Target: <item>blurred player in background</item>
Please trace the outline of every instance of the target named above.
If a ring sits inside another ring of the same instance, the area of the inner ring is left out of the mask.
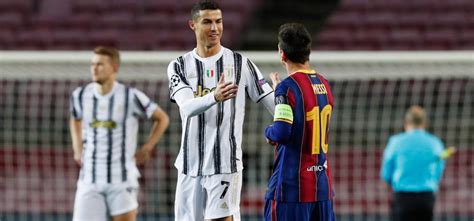
[[[132,221],[136,219],[138,203],[137,198],[139,173],[135,163],[142,164],[148,160],[154,147],[168,126],[169,120],[167,114],[145,95],[140,91],[117,82],[116,77],[120,62],[119,53],[115,48],[96,47],[92,58],[91,65],[92,82],[75,90],[71,97],[71,113],[70,126],[75,160],[81,167],[76,194],[73,221],[106,221],[110,215],[113,221]],[[143,146],[136,152],[138,127],[138,117],[151,119],[153,124],[149,138]]]
[[[435,201],[435,194],[438,190],[445,164],[444,160],[454,153],[455,149],[451,147],[445,150],[441,140],[435,136],[425,131],[427,120],[424,109],[419,106],[411,106],[406,114],[404,122],[405,132],[394,136],[390,137],[387,146],[384,151],[381,172],[382,179],[390,185],[394,192],[392,207],[392,221],[429,221],[433,220],[433,213]]]
[[[325,78],[310,67],[309,58],[311,50],[311,36],[303,25],[295,23],[287,23],[280,27],[278,37],[278,46],[281,60],[287,71],[288,77],[278,84],[280,80],[277,73],[270,74],[274,85],[278,85],[275,90],[275,109],[274,122],[266,128],[265,135],[269,143],[275,145],[275,157],[273,173],[269,181],[268,188],[265,198],[265,220],[331,221],[335,220],[332,201],[333,192],[328,160],[328,135],[330,118],[333,107],[333,99],[329,84]]]
[[[170,86],[170,100],[178,104],[182,121],[182,134],[181,147],[175,163],[178,173],[175,203],[175,220],[182,221],[205,220],[240,220],[240,196],[242,184],[242,173],[243,167],[241,146],[246,94],[255,102],[261,102],[272,114],[274,108],[272,87],[266,82],[256,65],[245,57],[222,46],[221,39],[223,32],[223,19],[222,12],[215,1],[202,1],[194,5],[191,14],[192,18],[189,22],[189,27],[195,32],[196,40],[196,48],[173,61],[169,63],[168,74]]]

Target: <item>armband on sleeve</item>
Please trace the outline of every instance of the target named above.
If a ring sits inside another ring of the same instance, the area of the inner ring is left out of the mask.
[[[278,104],[275,106],[275,110],[274,121],[282,121],[291,124],[293,123],[293,113],[290,105],[286,104]]]

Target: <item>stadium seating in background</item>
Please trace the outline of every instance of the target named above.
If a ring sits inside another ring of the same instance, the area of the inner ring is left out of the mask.
[[[243,0],[239,1],[219,1],[224,11],[225,35],[223,39],[226,46],[243,50],[275,50],[277,27],[285,22],[294,21],[304,23],[314,35],[314,49],[319,50],[457,50],[474,49],[474,41],[471,34],[474,29],[474,0],[418,0],[414,1],[396,0],[357,0],[317,1],[301,1],[297,4],[281,0],[263,1]],[[189,17],[189,12],[194,0],[177,1],[173,0],[106,0],[102,1],[90,0],[75,1],[71,0],[1,0],[0,5],[0,50],[55,50],[78,49],[87,50],[101,43],[120,47],[121,50],[186,50],[194,47],[193,35],[189,31],[186,22]],[[101,37],[97,36],[103,30],[107,36]],[[26,35],[39,32],[39,37]],[[155,32],[160,32],[146,38],[145,34],[149,34]],[[167,36],[178,37],[173,39],[162,39]],[[132,39],[120,39],[124,36],[132,37]],[[117,36],[109,36],[112,32]],[[79,36],[84,39],[78,41]]]
[[[187,21],[190,17],[190,9],[196,0],[185,0],[181,1],[169,0],[145,0],[141,1],[131,0],[106,0],[102,1],[90,0],[75,1],[71,0],[43,0],[39,1],[27,0],[1,0],[0,5],[0,22],[1,26],[0,37],[0,50],[88,50],[99,44],[115,46],[122,50],[188,50],[195,46],[194,35],[188,28]],[[222,1],[222,6],[224,13],[226,39],[222,39],[228,47],[232,47],[244,25],[260,0],[242,0],[240,1]],[[130,37],[125,40],[123,36]]]
[[[320,33],[315,33],[315,49],[322,50],[443,50],[455,50],[474,49],[473,43],[474,39],[463,33],[473,31],[474,11],[474,0],[456,0],[452,1],[426,0],[407,1],[401,0],[342,0],[339,9],[333,13],[325,27]],[[334,36],[334,32],[341,30],[352,33],[346,37]],[[329,38],[333,35],[336,40]]]

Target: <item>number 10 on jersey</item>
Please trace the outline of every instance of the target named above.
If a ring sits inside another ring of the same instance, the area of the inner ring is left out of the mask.
[[[312,154],[320,154],[320,148],[326,154],[328,151],[328,143],[327,138],[328,124],[331,114],[333,108],[329,105],[325,105],[321,112],[319,106],[313,107],[310,112],[306,112],[306,121],[312,121],[313,125],[312,144]]]

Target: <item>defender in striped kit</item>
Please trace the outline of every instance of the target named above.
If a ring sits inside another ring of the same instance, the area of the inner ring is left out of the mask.
[[[311,47],[311,36],[303,25],[294,23],[281,25],[278,37],[281,60],[289,76],[279,83],[278,74],[270,75],[274,85],[278,84],[275,90],[275,112],[273,124],[266,128],[265,135],[269,143],[275,145],[275,156],[273,173],[269,181],[265,208],[265,220],[331,221],[335,219],[332,207],[333,194],[328,155],[328,135],[330,118],[333,107],[333,99],[329,84],[323,76],[310,68],[309,59]]]
[[[137,199],[138,181],[139,173],[135,163],[143,163],[149,159],[152,150],[167,127],[169,122],[167,114],[160,109],[157,104],[149,99],[143,92],[115,81],[119,66],[119,54],[116,49],[103,47],[96,47],[91,64],[91,72],[93,82],[78,88],[72,93],[70,106],[71,114],[70,125],[73,144],[74,158],[81,167],[76,194],[73,221],[108,220],[109,215],[114,220],[135,220],[138,206]],[[137,146],[138,118],[147,118],[154,121],[149,139],[136,153]]]
[[[196,4],[191,13],[193,18],[189,22],[190,27],[196,34],[197,45],[195,49],[170,62],[168,69],[168,73],[171,101],[176,102],[179,107],[182,124],[181,147],[175,163],[178,173],[175,206],[175,220],[240,220],[240,213],[239,208],[243,166],[241,146],[246,94],[255,102],[262,102],[271,114],[274,108],[273,99],[273,90],[263,77],[258,68],[247,58],[222,46],[220,42],[223,29],[223,23],[222,12],[214,1],[203,1]]]

